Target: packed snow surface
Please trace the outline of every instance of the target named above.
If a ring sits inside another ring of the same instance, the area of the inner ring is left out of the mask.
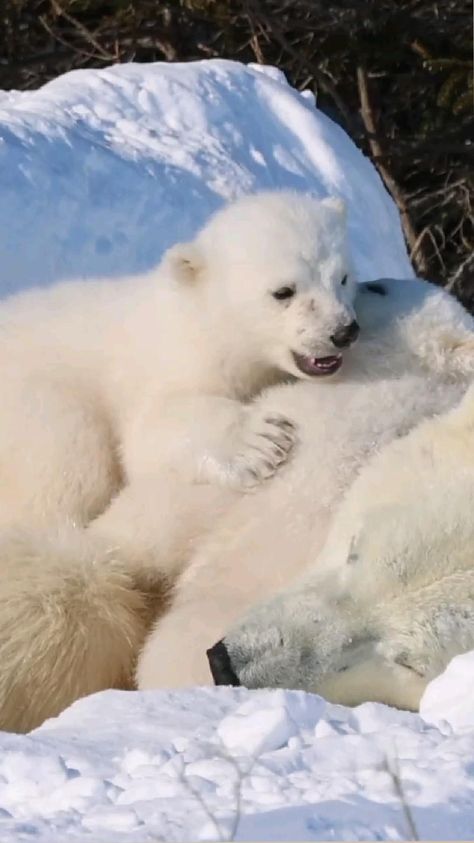
[[[427,691],[424,703],[430,720],[371,702],[354,709],[328,704],[319,697],[294,691],[197,688],[178,692],[104,692],[80,701],[27,736],[0,734],[0,838],[3,842],[33,840],[42,843],[63,843],[67,839],[105,843],[156,841],[245,840],[406,840],[415,837],[432,840],[474,839],[474,713],[472,701],[474,654],[459,657]]]
[[[431,683],[418,716],[370,703],[353,710],[328,704],[316,696],[293,692],[214,688],[138,693],[106,692],[81,701],[28,736],[0,733],[0,840],[63,843],[67,839],[105,843],[204,840],[359,840],[424,838],[441,840],[474,839],[474,654],[455,658],[445,675]],[[412,275],[395,208],[375,171],[342,130],[314,107],[311,95],[294,92],[277,70],[216,61],[179,65],[127,65],[99,71],[77,71],[55,80],[36,92],[0,94],[0,291],[4,293],[69,277],[123,274],[152,267],[169,244],[189,237],[222,202],[255,189],[286,187],[346,197],[356,273],[361,280],[387,275],[406,277]]]

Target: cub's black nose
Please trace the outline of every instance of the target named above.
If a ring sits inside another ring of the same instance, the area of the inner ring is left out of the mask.
[[[207,650],[207,655],[209,662],[211,672],[215,685],[226,685],[239,686],[240,682],[232,667],[230,658],[224,642],[221,640],[211,648]]]
[[[345,348],[354,342],[358,337],[360,329],[358,324],[355,320],[348,325],[338,328],[334,334],[330,338],[334,346],[338,348]]]

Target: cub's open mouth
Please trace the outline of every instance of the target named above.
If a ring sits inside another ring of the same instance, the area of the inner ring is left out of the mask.
[[[333,355],[319,358],[310,356],[303,355],[293,352],[293,357],[296,364],[300,371],[309,376],[321,376],[334,374],[342,366],[342,355]]]

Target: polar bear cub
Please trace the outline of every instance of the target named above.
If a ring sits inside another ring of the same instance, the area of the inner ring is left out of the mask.
[[[308,380],[335,373],[358,330],[353,311],[354,285],[347,246],[345,215],[341,201],[282,191],[245,197],[217,213],[191,243],[173,246],[159,266],[144,276],[117,280],[79,281],[19,294],[0,304],[0,728],[28,729],[61,710],[79,696],[108,687],[130,686],[136,655],[151,616],[164,602],[163,586],[179,572],[202,525],[201,512],[213,488],[235,494],[271,476],[291,451],[296,433],[289,417],[252,408],[249,400],[263,388],[289,377]],[[181,499],[183,487],[190,489],[187,502]],[[218,502],[205,511],[214,518]]]
[[[284,419],[256,419],[242,403],[270,384],[287,377],[307,378],[334,373],[342,362],[342,352],[357,335],[353,306],[354,287],[347,248],[344,209],[340,199],[318,200],[303,194],[276,192],[249,196],[218,212],[192,243],[173,246],[155,271],[131,279],[65,283],[47,290],[35,290],[14,296],[0,306],[0,382],[3,388],[0,415],[0,527],[16,523],[47,523],[67,518],[84,525],[104,510],[121,487],[159,474],[163,467],[173,467],[192,479],[217,481],[242,487],[272,473],[287,453],[293,441],[292,428]]]
[[[321,553],[295,587],[253,610],[209,653],[217,681],[254,687],[279,686],[305,689],[320,693],[331,701],[353,705],[369,700],[387,703],[403,708],[417,709],[427,684],[444,670],[452,657],[474,647],[474,385],[470,386],[458,408],[420,424],[404,438],[393,441],[366,465],[350,489],[336,515]]]

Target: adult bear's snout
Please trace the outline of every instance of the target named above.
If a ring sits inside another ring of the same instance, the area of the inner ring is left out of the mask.
[[[224,685],[239,686],[240,682],[232,667],[231,660],[224,642],[221,640],[211,648],[207,650],[207,655],[211,672],[215,685]]]
[[[333,335],[330,338],[334,346],[338,348],[344,348],[349,346],[357,339],[360,330],[358,323],[354,320],[348,325],[343,326],[337,329]]]

